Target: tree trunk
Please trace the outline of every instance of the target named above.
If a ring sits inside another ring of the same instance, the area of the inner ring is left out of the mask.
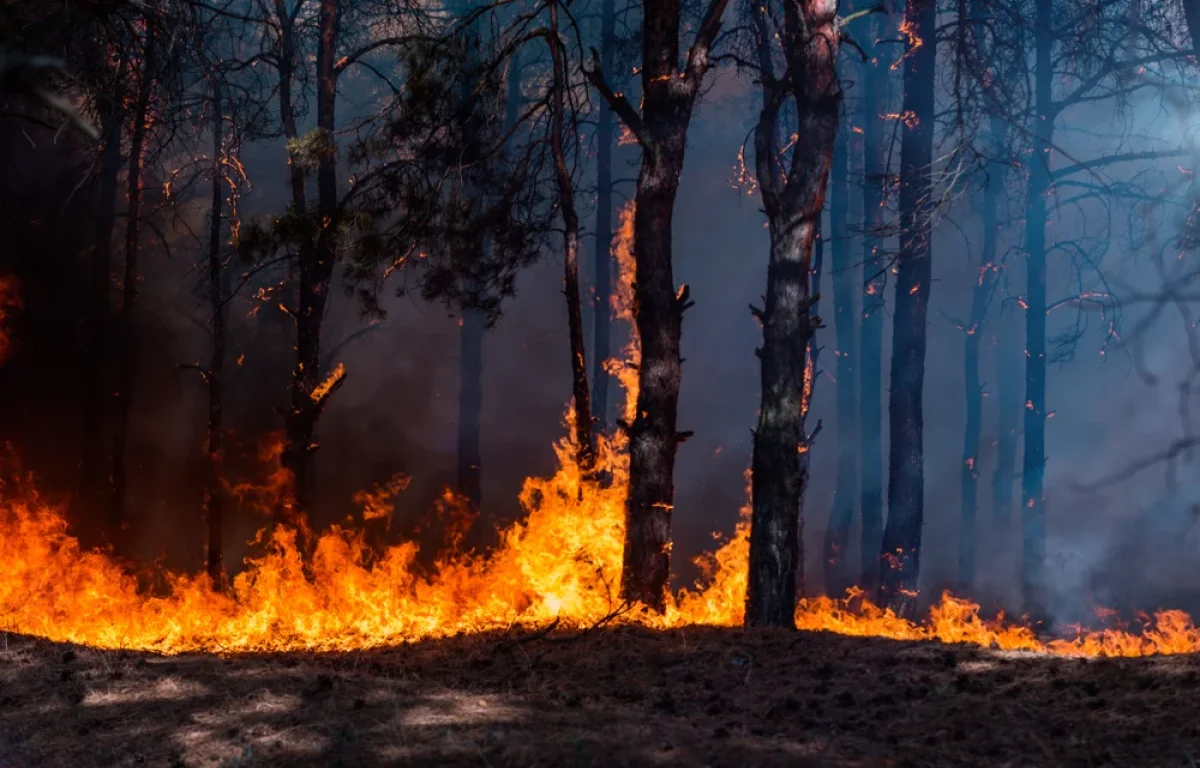
[[[824,542],[824,565],[826,594],[837,597],[854,584],[855,579],[850,570],[846,552],[855,511],[859,502],[858,471],[857,324],[855,267],[858,257],[852,254],[849,232],[849,178],[850,132],[848,122],[843,116],[835,145],[830,183],[830,222],[836,351],[837,468],[834,500]]]
[[[983,391],[979,371],[980,342],[984,320],[992,289],[994,272],[985,250],[978,280],[972,292],[972,301],[968,323],[965,329],[964,362],[965,427],[960,474],[961,499],[957,583],[959,589],[968,595],[973,585],[976,568],[976,533],[977,527],[979,466],[978,457],[981,431]]]
[[[481,473],[481,432],[483,344],[486,327],[483,313],[476,310],[465,310],[462,314],[460,325],[460,381],[457,456],[457,488],[461,495],[473,504],[476,509],[480,508],[482,498]]]
[[[122,157],[122,131],[125,113],[121,106],[124,100],[123,90],[118,89],[101,115],[101,129],[104,139],[99,168],[90,282],[89,327],[87,331],[87,373],[83,389],[83,449],[78,503],[93,511],[111,504],[110,444],[105,441],[111,394],[111,385],[108,377],[111,350],[110,321],[112,280],[113,241],[119,177]]]
[[[1044,612],[1045,509],[1044,504],[1046,350],[1046,198],[1050,185],[1050,148],[1053,132],[1051,93],[1053,75],[1051,57],[1053,41],[1051,27],[1053,10],[1051,0],[1037,0],[1034,28],[1035,58],[1035,100],[1036,116],[1026,201],[1026,357],[1024,439],[1022,478],[1022,533],[1023,551],[1021,580],[1026,612],[1039,619]]]
[[[711,0],[687,59],[686,71],[679,71],[681,10],[679,0],[646,0],[643,17],[642,111],[635,131],[644,146],[635,200],[633,256],[635,262],[634,317],[641,348],[635,421],[628,427],[630,460],[621,592],[623,599],[641,603],[658,612],[664,609],[670,570],[670,529],[674,495],[673,472],[677,446],[686,436],[676,431],[681,369],[680,345],[683,313],[689,303],[686,285],[675,291],[671,242],[674,204],[685,157],[686,136],[697,94],[709,64],[708,48],[718,31],[727,0]]]
[[[322,134],[322,143],[329,142],[317,161],[317,216],[315,237],[309,254],[301,253],[299,268],[299,287],[295,317],[297,336],[297,362],[292,379],[292,404],[286,420],[286,441],[282,455],[283,466],[291,472],[293,479],[293,498],[281,508],[283,522],[298,525],[305,519],[309,506],[311,465],[316,424],[328,392],[323,396],[317,393],[323,382],[320,367],[320,345],[321,331],[336,252],[339,221],[334,139],[336,95],[336,47],[339,23],[339,0],[321,0],[318,15],[318,44],[316,58],[317,82],[317,128]]]
[[[204,505],[207,528],[207,547],[206,570],[214,589],[221,590],[225,580],[223,557],[223,523],[224,499],[221,481],[223,411],[222,392],[226,345],[226,331],[227,315],[225,299],[229,272],[224,267],[221,253],[223,208],[221,162],[223,150],[223,98],[220,78],[216,77],[213,84],[213,155],[208,267],[208,289],[210,308],[211,352],[206,381],[208,394],[207,453]]]
[[[125,242],[125,258],[122,300],[118,335],[119,355],[116,397],[117,411],[114,427],[112,455],[112,491],[109,508],[109,523],[115,533],[124,527],[127,490],[127,447],[136,365],[135,314],[140,276],[138,259],[141,229],[141,212],[142,170],[148,111],[154,81],[155,51],[154,31],[152,25],[146,32],[141,81],[132,119],[130,153],[128,167],[128,212]]]
[[[1024,363],[1014,315],[1016,308],[1002,306],[997,322],[998,327],[995,336],[995,368],[997,372],[997,440],[995,473],[993,477],[992,500],[993,526],[998,534],[1007,533],[1011,528],[1013,505],[1013,484],[1016,479],[1016,456],[1021,409],[1021,370]],[[1006,540],[998,535],[997,541]]]
[[[863,64],[860,122],[863,130],[863,249],[861,342],[859,351],[860,395],[859,410],[861,486],[861,565],[860,586],[869,596],[877,593],[880,565],[878,557],[882,542],[883,520],[882,397],[882,365],[886,264],[882,254],[883,242],[879,235],[884,224],[884,183],[888,168],[882,113],[888,100],[888,63],[882,60],[884,46],[874,45],[874,59]],[[875,13],[872,37],[875,44],[886,36],[886,15]]]
[[[777,146],[777,117],[782,101],[778,83],[764,82],[764,105],[755,133],[756,168],[769,225],[771,245],[764,310],[760,313],[764,343],[760,352],[762,395],[752,457],[752,509],[745,623],[749,626],[793,627],[798,583],[802,583],[803,504],[811,442],[805,424],[815,368],[807,360],[815,324],[811,311],[817,295],[812,290],[812,260],[836,138],[841,93],[836,70],[838,43],[835,5],[821,0],[806,0],[797,8],[787,7],[789,36],[784,43],[790,71],[804,74],[791,85],[801,140],[794,145],[786,182],[781,187]],[[760,62],[770,65],[769,34],[761,7],[755,13]]]
[[[643,163],[636,198],[634,218],[635,293],[635,323],[641,344],[642,358],[639,369],[636,417],[630,428],[630,483],[623,574],[624,598],[641,602],[656,610],[663,610],[669,573],[670,531],[674,489],[673,472],[679,436],[676,430],[679,391],[682,373],[680,351],[682,317],[687,296],[686,287],[675,293],[670,247],[673,210],[684,151],[682,134],[677,137],[677,147],[660,149],[664,157]]]
[[[912,617],[916,614],[924,501],[923,472],[923,388],[926,347],[926,322],[931,276],[931,177],[934,112],[935,38],[936,10],[934,0],[910,0],[905,9],[905,21],[921,45],[909,41],[905,64],[903,112],[913,114],[916,123],[902,128],[900,183],[900,215],[901,241],[897,261],[893,346],[889,400],[890,436],[888,483],[889,510],[881,550],[880,605],[894,609],[901,616]]]
[[[1200,53],[1200,0],[1182,0],[1182,4],[1191,44],[1192,50]]]
[[[995,262],[997,246],[997,211],[1004,180],[1004,164],[993,160],[987,168],[982,207],[983,244],[979,274],[973,292],[964,350],[966,419],[961,472],[961,515],[959,545],[958,587],[966,593],[972,588],[976,571],[976,550],[979,472],[979,449],[982,425],[983,388],[979,378],[980,345],[983,338],[983,327],[988,306],[995,289],[998,266]],[[997,157],[1002,148],[1004,124],[994,117],[990,122],[989,150]],[[997,369],[998,376],[1005,376],[1004,372]]]
[[[587,366],[579,282],[578,258],[579,248],[579,218],[575,207],[574,188],[563,143],[567,60],[559,37],[557,3],[553,0],[548,0],[552,37],[550,41],[553,70],[551,113],[551,147],[559,196],[559,204],[564,226],[564,290],[567,302],[573,393],[576,449],[576,459],[583,476],[590,479],[595,466]]]
[[[611,355],[611,340],[612,204],[613,183],[612,172],[612,152],[614,140],[614,122],[612,110],[605,99],[599,101],[597,136],[597,193],[594,253],[593,340],[593,412],[596,436],[605,433],[608,428],[609,388],[610,378],[604,364]],[[615,0],[601,0],[601,35],[600,58],[602,71],[612,73],[615,43]]]

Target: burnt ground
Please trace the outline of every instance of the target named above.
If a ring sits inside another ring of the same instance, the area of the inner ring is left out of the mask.
[[[334,655],[290,654],[225,658],[195,655],[167,658],[129,652],[105,652],[14,636],[0,637],[0,768],[39,766],[546,766],[1195,766],[1200,757],[1200,657],[1078,661],[970,648],[813,634],[697,628],[661,633],[626,627],[571,636],[541,635],[458,638],[381,651]]]

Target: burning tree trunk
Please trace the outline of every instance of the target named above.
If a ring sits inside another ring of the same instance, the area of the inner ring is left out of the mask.
[[[326,302],[336,253],[339,222],[336,172],[335,119],[336,95],[336,48],[340,12],[338,0],[321,0],[318,13],[317,82],[317,188],[318,198],[311,251],[300,253],[297,305],[294,310],[297,361],[292,378],[291,407],[285,420],[286,440],[282,456],[283,465],[293,477],[293,498],[281,508],[282,523],[297,524],[302,520],[308,509],[309,476],[316,423],[327,399],[343,381],[344,369],[340,368],[323,381],[320,366],[320,340]]]
[[[1051,27],[1053,10],[1051,0],[1037,0],[1034,27],[1035,63],[1034,77],[1035,115],[1033,134],[1033,157],[1030,163],[1026,202],[1026,341],[1024,441],[1022,476],[1022,533],[1023,551],[1021,580],[1026,610],[1037,617],[1044,607],[1041,597],[1045,548],[1045,511],[1044,504],[1046,349],[1046,196],[1050,187],[1049,155],[1053,132],[1052,77],[1051,49],[1053,41]]]
[[[564,225],[564,290],[567,302],[573,393],[574,417],[577,462],[585,477],[590,476],[595,464],[591,414],[578,268],[579,239],[579,218],[575,206],[573,181],[568,166],[563,141],[565,122],[566,58],[559,33],[557,3],[553,0],[547,0],[551,25],[549,40],[553,67],[551,106],[551,131],[550,142],[559,194],[559,204]]]
[[[923,389],[926,343],[926,321],[931,275],[931,177],[934,112],[935,38],[936,10],[934,0],[910,0],[904,11],[907,38],[904,78],[903,129],[900,176],[900,212],[901,240],[897,264],[890,393],[889,398],[890,432],[888,495],[889,510],[881,551],[880,605],[894,608],[899,615],[912,617],[916,610],[924,500],[923,473]]]
[[[614,140],[614,114],[607,101],[601,99],[598,107],[597,146],[597,194],[594,254],[593,339],[593,412],[596,435],[602,434],[608,429],[609,375],[604,365],[611,354],[611,337],[612,253],[612,151]],[[613,72],[616,15],[615,0],[602,0],[601,15],[600,66],[603,72]]]
[[[830,595],[840,595],[855,582],[849,569],[846,552],[855,511],[859,502],[858,473],[857,323],[855,273],[854,268],[857,257],[851,255],[849,231],[849,178],[850,132],[848,122],[843,114],[835,146],[830,183],[830,219],[836,351],[837,473],[833,506],[824,541],[824,565],[826,592]]]
[[[686,137],[695,101],[710,64],[710,50],[728,0],[711,0],[681,72],[679,49],[681,6],[678,0],[646,0],[643,13],[642,113],[606,84],[600,71],[587,74],[638,140],[643,151],[635,198],[634,231],[635,284],[635,323],[641,346],[636,417],[627,430],[629,436],[630,470],[621,596],[660,611],[664,608],[670,569],[670,528],[673,505],[673,470],[677,447],[688,435],[676,430],[681,367],[680,344],[683,311],[690,305],[687,286],[675,290],[671,246],[673,209],[686,149]]]
[[[136,368],[135,315],[140,276],[138,262],[141,228],[141,210],[142,170],[150,100],[154,84],[155,42],[153,25],[148,27],[144,44],[142,73],[132,119],[128,177],[128,212],[125,242],[125,258],[122,301],[118,333],[119,354],[116,398],[117,412],[114,427],[112,455],[112,485],[109,510],[109,521],[113,531],[120,531],[124,523],[127,482],[127,443],[132,404],[132,392]]]
[[[797,6],[785,5],[784,56],[789,77],[776,79],[771,59],[771,34],[763,5],[753,6],[764,102],[755,133],[756,171],[768,220],[771,243],[765,306],[758,314],[763,327],[762,368],[762,399],[758,425],[754,434],[750,555],[745,621],[748,626],[793,626],[798,575],[802,563],[801,540],[803,499],[807,481],[807,454],[812,442],[804,427],[813,371],[806,358],[816,324],[810,312],[817,295],[811,292],[810,273],[813,244],[817,234],[836,135],[841,93],[836,68],[839,39],[835,4],[824,0],[806,0]],[[795,103],[798,137],[786,176],[781,172],[777,139],[779,110],[789,94]]]
[[[221,81],[218,76],[213,82],[213,161],[211,185],[211,206],[207,271],[210,312],[211,349],[209,366],[205,380],[208,394],[207,453],[204,506],[207,529],[207,547],[206,570],[215,589],[220,589],[224,583],[223,546],[223,521],[224,499],[221,481],[223,411],[222,393],[226,345],[226,312],[227,272],[224,268],[221,252],[222,217],[221,158],[223,151],[223,99]]]
[[[877,43],[886,36],[886,15],[877,13],[872,26],[873,58],[863,66],[860,122],[863,130],[863,249],[861,342],[859,351],[860,391],[859,413],[861,480],[861,568],[860,585],[870,596],[876,593],[880,570],[877,557],[882,543],[883,519],[882,399],[882,363],[885,277],[886,267],[882,252],[883,244],[880,233],[884,224],[884,183],[888,168],[881,106],[887,102],[888,65],[880,59],[883,49]]]

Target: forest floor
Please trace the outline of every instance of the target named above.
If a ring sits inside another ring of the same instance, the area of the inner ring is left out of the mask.
[[[1080,661],[967,647],[845,637],[822,633],[757,632],[699,627],[662,633],[627,627],[571,635],[473,636],[351,654],[281,654],[224,658],[200,655],[169,657],[81,648],[16,636],[0,637],[0,768],[123,766],[755,766],[1196,766],[1200,756],[1200,656]]]

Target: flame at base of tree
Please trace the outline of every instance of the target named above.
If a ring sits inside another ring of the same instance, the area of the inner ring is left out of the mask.
[[[558,623],[562,627],[585,627],[606,620],[665,629],[692,624],[739,626],[743,614],[748,554],[748,519],[744,513],[733,538],[701,560],[707,574],[703,584],[676,594],[663,615],[619,611],[617,592],[623,537],[624,497],[619,446],[604,444],[602,453],[619,480],[607,489],[587,482],[572,463],[573,447],[565,440],[557,446],[561,468],[552,478],[527,480],[521,499],[529,517],[505,531],[499,549],[485,558],[446,557],[430,577],[416,567],[417,546],[405,543],[377,554],[366,545],[362,532],[336,526],[319,538],[307,572],[293,533],[281,529],[271,536],[265,555],[251,560],[226,593],[213,592],[206,576],[162,574],[168,588],[160,597],[143,593],[133,578],[104,553],[84,551],[67,532],[64,518],[21,483],[0,490],[0,629],[108,649],[133,649],[165,653],[313,650],[348,651],[467,633]],[[1074,639],[1043,641],[1022,625],[981,619],[979,605],[946,594],[925,623],[918,625],[875,607],[853,592],[847,599],[814,598],[799,603],[795,622],[800,629],[908,640],[928,640],[1083,656],[1132,656],[1200,651],[1200,632],[1182,611],[1160,611],[1141,633],[1116,630],[1082,633]]]
[[[749,506],[744,507],[733,538],[700,559],[703,582],[672,597],[662,615],[622,609],[618,599],[628,470],[625,436],[620,432],[599,439],[597,465],[613,479],[607,486],[586,479],[574,461],[577,452],[569,437],[555,445],[559,469],[552,477],[527,479],[520,498],[527,518],[504,531],[498,548],[488,556],[447,555],[432,573],[417,566],[417,545],[408,542],[381,551],[368,545],[364,527],[336,526],[318,538],[307,563],[296,543],[296,531],[281,527],[266,535],[264,554],[249,561],[227,590],[215,592],[206,575],[156,574],[164,588],[150,595],[107,553],[82,550],[59,510],[41,501],[31,481],[0,485],[0,630],[97,647],[158,652],[347,651],[523,626],[587,627],[606,621],[665,629],[693,624],[739,626],[743,618],[749,548]],[[916,624],[873,606],[853,590],[846,600],[819,598],[801,601],[795,614],[798,628],[906,640],[928,640],[1083,656],[1182,653],[1200,650],[1200,634],[1189,616],[1179,611],[1159,612],[1141,633],[1112,630],[1084,633],[1071,640],[1042,641],[1024,626],[982,619],[977,604],[945,594],[925,624]],[[619,318],[632,318],[632,209],[626,207],[614,245],[619,275],[613,310]],[[271,510],[291,483],[275,468],[263,486],[239,485],[228,489],[243,505]],[[405,489],[408,479],[400,476],[356,497],[363,522],[388,517],[388,498]],[[639,351],[635,338],[609,368],[626,388],[625,419],[632,419]],[[278,468],[279,442],[266,445],[260,459]],[[453,506],[453,495],[439,503]]]

